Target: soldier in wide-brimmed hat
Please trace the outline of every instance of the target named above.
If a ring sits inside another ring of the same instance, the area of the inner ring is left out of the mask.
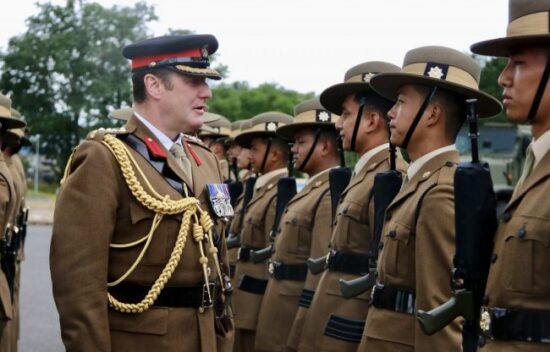
[[[336,84],[324,90],[320,97],[321,104],[329,111],[340,116],[336,121],[336,127],[342,139],[344,149],[355,153],[360,157],[354,169],[354,175],[342,193],[332,228],[332,236],[330,246],[326,248],[322,256],[326,258],[326,270],[318,277],[319,283],[314,292],[304,295],[303,304],[296,319],[305,319],[303,325],[302,333],[290,337],[289,344],[292,349],[302,351],[355,351],[360,339],[370,299],[368,293],[349,299],[344,298],[341,294],[338,281],[342,278],[348,280],[360,277],[366,267],[372,232],[372,222],[374,210],[371,194],[375,175],[390,168],[388,145],[387,111],[391,106],[392,102],[373,91],[370,82],[375,75],[386,72],[399,72],[399,67],[389,63],[377,61],[370,61],[355,66],[346,71],[343,83]],[[400,163],[399,168],[405,167]]]
[[[294,141],[292,148],[294,167],[310,176],[304,188],[289,200],[277,226],[271,237],[274,242],[273,253],[268,269],[270,276],[259,315],[255,346],[255,351],[284,351],[290,334],[299,334],[302,328],[303,319],[296,320],[304,291],[311,292],[315,290],[319,277],[308,272],[306,261],[310,257],[318,257],[326,253],[331,233],[331,202],[329,186],[329,170],[339,164],[337,149],[335,122],[338,116],[326,110],[320,103],[318,97],[296,105],[293,123],[278,128],[277,133],[286,139]]]
[[[225,140],[231,135],[231,122],[224,116],[206,111],[205,116],[208,120],[199,130],[197,135],[203,142],[206,145],[210,148],[220,163],[224,180],[225,181],[231,178],[230,173],[229,163],[227,159],[226,148]]]
[[[232,299],[235,316],[236,335],[235,340],[235,351],[253,351],[259,310],[268,279],[267,263],[254,263],[250,261],[250,251],[265,248],[269,243],[269,234],[275,218],[275,210],[278,180],[288,174],[285,165],[288,151],[287,142],[276,134],[277,128],[292,122],[292,116],[279,112],[265,112],[252,118],[248,127],[235,137],[235,142],[242,147],[250,150],[250,159],[253,172],[259,175],[254,186],[254,194],[245,211],[243,225],[240,235],[240,246],[235,274],[238,284],[234,291]]]
[[[479,90],[480,67],[471,57],[453,49],[435,46],[412,49],[406,54],[401,73],[379,74],[371,79],[373,89],[389,99],[395,100],[395,104],[388,113],[390,119],[391,143],[407,150],[411,160],[403,186],[386,210],[378,259],[377,280],[360,350],[387,351],[462,351],[461,323],[458,319],[439,332],[431,336],[424,334],[416,321],[415,312],[420,309],[428,311],[447,301],[451,296],[451,286],[452,258],[455,252],[454,227],[454,175],[459,158],[454,142],[457,134],[465,119],[465,98],[477,98],[480,118],[498,114],[502,108],[497,100]]]
[[[509,0],[509,21],[505,37],[475,43],[471,48],[473,53],[510,58],[498,79],[498,83],[503,89],[503,103],[509,121],[521,124],[531,123],[533,141],[528,147],[522,173],[515,190],[502,216],[494,242],[494,252],[486,287],[485,306],[482,316],[482,327],[485,336],[480,351],[547,351],[550,347],[550,280],[548,273],[550,258],[548,251],[550,224],[550,207],[547,200],[550,188],[550,91],[547,86],[550,72],[550,0]]]

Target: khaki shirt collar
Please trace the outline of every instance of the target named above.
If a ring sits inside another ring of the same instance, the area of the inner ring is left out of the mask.
[[[385,144],[380,145],[368,151],[360,157],[355,166],[354,171],[355,174],[359,174],[362,169],[367,165],[371,158],[379,152],[385,149],[389,149],[389,143],[385,143]]]
[[[536,140],[533,138],[531,146],[535,159],[533,166],[533,170],[535,168],[545,155],[550,149],[550,130],[548,130]]]
[[[320,172],[306,180],[305,186],[311,183],[315,180],[322,176],[323,175],[329,172],[333,167],[329,168],[328,168]]]
[[[257,190],[264,186],[269,180],[276,176],[278,176],[286,173],[288,169],[284,168],[280,168],[269,172],[260,176],[257,180],[255,184],[255,190]]]
[[[169,151],[174,143],[176,143],[182,145],[181,138],[177,138],[176,142],[172,140],[145,118],[138,113],[139,112],[134,111],[134,114],[139,120],[141,122],[152,132],[157,139],[162,144],[165,149]]]
[[[407,170],[407,176],[408,180],[412,180],[415,174],[430,160],[437,156],[446,152],[453,151],[457,151],[456,147],[453,143],[452,145],[446,146],[432,151],[424,155],[415,161],[411,162]]]

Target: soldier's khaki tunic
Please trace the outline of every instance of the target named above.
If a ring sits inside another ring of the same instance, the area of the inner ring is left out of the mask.
[[[141,251],[141,246],[124,249],[109,248],[110,243],[127,243],[141,238],[149,232],[155,214],[143,206],[130,192],[118,164],[111,152],[101,143],[102,134],[98,133],[95,137],[80,144],[76,150],[69,168],[69,174],[62,185],[56,204],[50,258],[54,297],[60,316],[62,336],[67,351],[201,351],[206,352],[231,350],[233,330],[224,335],[215,327],[213,309],[208,309],[202,314],[197,308],[153,307],[142,313],[134,314],[120,313],[108,307],[107,296],[107,283],[117,279],[129,269]],[[186,184],[193,195],[199,199],[202,209],[208,210],[205,187],[207,182],[218,183],[222,180],[216,157],[205,147],[193,141],[188,142],[202,163],[199,167],[191,157],[193,183],[189,181],[185,173],[157,139],[134,115],[126,124],[126,131],[143,140],[150,138],[166,153],[165,164]],[[123,282],[150,287],[159,276],[172,252],[181,223],[181,215],[165,215],[157,230],[143,259],[134,272]],[[189,232],[181,258],[167,286],[192,287],[204,282],[198,246]],[[168,184],[164,178],[149,162],[133,149],[128,148],[147,179],[160,195],[167,195],[175,201],[183,196]],[[138,177],[145,190],[151,191],[142,178]],[[217,232],[222,235],[222,226],[216,225]],[[221,254],[225,256],[224,245]]]
[[[17,332],[16,323],[13,319],[14,317],[14,311],[7,279],[4,273],[0,270],[0,351],[17,351],[17,342],[14,338]],[[4,154],[0,152],[0,225],[1,237],[3,237],[6,231],[6,228],[12,224],[13,218],[17,205],[17,198],[14,181],[8,168]]]
[[[274,172],[274,176],[266,175],[265,184],[258,185],[259,179],[252,198],[245,212],[245,218],[241,236],[241,247],[250,248],[263,248],[269,245],[269,235],[274,221],[278,178],[286,175],[285,169],[280,169],[278,173]],[[254,348],[254,333],[256,329],[259,310],[264,295],[243,291],[237,285],[233,294],[232,300],[235,317],[235,325],[237,332],[235,351],[248,351]],[[237,261],[235,277],[238,283],[245,274],[254,278],[267,280],[268,276],[267,267],[267,262],[255,264],[249,261]]]
[[[514,193],[501,218],[495,239],[494,255],[489,274],[486,292],[489,307],[505,308],[515,310],[539,310],[550,311],[550,281],[548,272],[550,268],[550,208],[548,204],[548,198],[550,194],[550,154],[548,151],[518,189]],[[546,344],[517,341],[503,341],[493,342],[489,340],[487,344],[479,350],[483,352],[490,351],[508,352],[515,351],[546,351],[550,350],[550,345]]]
[[[452,259],[455,252],[454,227],[454,175],[459,156],[456,151],[448,151],[429,159],[404,186],[387,209],[382,235],[378,263],[378,283],[397,288],[416,291],[416,308],[428,311],[444,303],[451,297],[451,283]],[[370,307],[360,351],[460,351],[462,340],[459,319],[431,337],[424,334],[418,324],[414,315]]]
[[[275,242],[275,250],[272,259],[283,264],[305,264],[308,258],[322,256],[327,250],[329,244],[331,232],[331,204],[328,177],[330,170],[326,170],[308,182],[306,186],[290,200],[281,220],[281,226]],[[276,280],[270,277],[259,315],[255,346],[255,351],[284,351],[295,319],[301,294],[304,287],[314,290],[318,281],[318,275],[308,275],[305,281]]]
[[[336,224],[331,238],[332,249],[349,253],[367,255],[370,247],[374,217],[374,204],[370,196],[375,174],[389,169],[389,153],[387,147],[373,155],[362,169],[351,179],[349,184],[342,194],[336,217]],[[364,321],[367,313],[370,300],[370,293],[365,293],[349,300],[342,297],[338,282],[340,278],[350,280],[359,277],[357,275],[327,270],[323,273],[315,292],[314,297],[306,316],[298,351],[356,351],[358,344],[330,337],[324,334],[331,314],[350,320]]]

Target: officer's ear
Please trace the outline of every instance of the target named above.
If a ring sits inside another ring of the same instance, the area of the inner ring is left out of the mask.
[[[144,81],[144,85],[147,95],[156,100],[159,100],[162,94],[161,94],[163,90],[164,86],[161,78],[160,78],[150,73],[145,75],[143,79]]]
[[[426,121],[427,126],[432,126],[436,125],[439,121],[442,121],[442,117],[444,113],[444,110],[442,105],[440,101],[435,101],[430,104],[426,110],[427,110],[428,114]]]

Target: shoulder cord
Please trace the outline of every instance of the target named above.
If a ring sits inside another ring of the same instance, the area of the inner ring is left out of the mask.
[[[131,274],[142,259],[156,229],[160,223],[164,215],[182,214],[182,220],[177,239],[168,262],[143,300],[135,304],[124,303],[119,301],[107,292],[109,306],[121,312],[128,313],[140,313],[150,308],[158,297],[164,287],[171,277],[180,261],[183,250],[185,246],[192,216],[194,218],[193,231],[193,238],[198,244],[201,253],[200,262],[202,266],[206,284],[208,280],[207,265],[209,259],[205,256],[202,242],[206,238],[209,245],[208,252],[213,256],[219,280],[223,280],[217,254],[218,250],[213,243],[212,230],[214,223],[206,212],[201,209],[199,200],[192,197],[187,197],[180,200],[172,200],[167,196],[163,197],[156,192],[139,167],[136,161],[122,142],[112,135],[105,135],[102,142],[112,153],[119,164],[122,174],[133,196],[146,208],[155,212],[155,217],[149,233],[144,237],[136,241],[125,244],[111,244],[110,248],[128,248],[146,241],[143,250],[127,272],[115,281],[108,283],[109,287],[116,286]],[[134,168],[135,168],[153,195],[147,193],[135,175]],[[211,302],[210,285],[205,285]]]

